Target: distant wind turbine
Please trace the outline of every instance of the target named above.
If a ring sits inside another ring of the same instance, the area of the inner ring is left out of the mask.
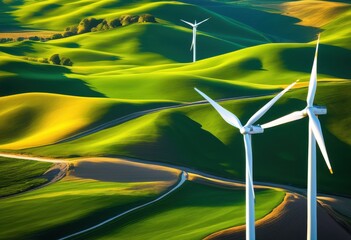
[[[318,38],[310,79],[307,100],[307,104],[306,108],[300,111],[297,111],[275,120],[261,126],[265,129],[307,117],[309,118],[309,129],[308,162],[308,175],[307,198],[308,205],[307,220],[307,240],[317,240],[317,188],[316,181],[317,177],[316,164],[316,140],[318,144],[322,154],[331,174],[333,174],[332,168],[330,163],[325,144],[320,123],[318,119],[318,115],[325,115],[327,111],[326,107],[318,106],[313,105],[317,84],[317,61],[319,42],[319,35]]]
[[[195,19],[195,23],[191,23],[181,19],[181,21],[182,21],[187,24],[193,27],[193,35],[192,42],[190,50],[193,50],[193,62],[197,61],[196,60],[196,37],[197,27],[201,24],[207,21],[208,20],[210,19],[208,18],[198,23],[197,23]]]
[[[235,115],[224,108],[217,103],[205,94],[196,88],[194,89],[207,100],[217,111],[226,122],[231,125],[239,129],[241,134],[243,135],[245,147],[246,155],[246,220],[246,240],[255,240],[255,220],[254,199],[255,197],[253,183],[252,156],[251,134],[263,133],[263,128],[259,125],[252,125],[256,122],[267,112],[280,97],[292,87],[296,84],[296,81],[281,92],[272,99],[253,115],[243,127],[240,121]]]

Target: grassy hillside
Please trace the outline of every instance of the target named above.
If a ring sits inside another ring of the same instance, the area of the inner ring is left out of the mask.
[[[16,28],[56,30],[63,30],[66,26],[77,23],[85,17],[112,18],[127,14],[149,13],[156,16],[158,23],[135,24],[105,31],[93,32],[45,42],[29,41],[0,43],[0,70],[2,118],[0,122],[2,151],[14,150],[52,156],[89,155],[123,155],[184,165],[227,176],[241,178],[243,171],[243,150],[241,136],[235,131],[229,129],[209,106],[197,106],[154,113],[96,133],[74,141],[52,146],[44,146],[83,130],[135,111],[181,102],[189,102],[202,99],[192,88],[197,87],[215,98],[248,96],[252,98],[224,103],[246,120],[267,98],[255,98],[254,96],[274,93],[299,78],[298,96],[287,94],[293,98],[277,105],[271,116],[279,116],[295,108],[294,104],[303,107],[314,52],[316,33],[322,32],[318,66],[319,90],[316,97],[329,108],[329,114],[320,118],[326,120],[326,140],[331,156],[335,154],[336,173],[332,181],[329,175],[320,174],[320,181],[327,183],[321,190],[349,194],[339,183],[344,177],[350,150],[350,139],[344,130],[351,124],[350,115],[342,106],[347,108],[350,73],[347,63],[351,61],[349,25],[350,21],[350,4],[331,1],[315,1],[306,7],[310,1],[194,1],[173,2],[157,1],[55,1],[8,1],[1,2],[2,9],[1,26],[7,21],[12,30]],[[257,160],[255,171],[258,180],[263,180],[304,185],[305,178],[306,134],[306,120],[295,125],[301,135],[298,139],[294,128],[284,127],[285,135],[279,135],[280,129],[267,130],[267,134],[254,137]],[[189,64],[192,55],[189,50],[191,39],[191,30],[178,19],[199,20],[208,17],[212,18],[199,27],[198,38],[199,62]],[[41,58],[49,57],[56,53],[68,57],[75,63],[70,67],[28,61],[24,57]],[[284,174],[274,174],[292,168],[301,169],[298,174],[283,178]],[[265,153],[265,149],[272,149],[271,142],[281,136],[279,150]],[[294,143],[299,150],[296,154],[291,148]],[[271,162],[270,170],[266,170],[265,162]],[[193,137],[201,140],[194,144]],[[319,164],[321,172],[323,165]]]
[[[40,185],[46,183],[47,179],[40,176],[44,173],[49,169],[52,164],[50,163],[38,162],[15,159],[2,158],[1,156],[0,161],[1,168],[0,169],[0,197],[6,196],[22,192]]]
[[[0,103],[3,107],[0,111],[0,145],[2,149],[20,149],[37,146],[50,144],[67,137],[115,119],[137,111],[176,104],[175,102],[157,101],[159,102],[141,101],[130,101],[109,99],[87,98],[40,93],[27,93],[0,98]]]
[[[299,78],[299,83],[278,102],[258,123],[262,124],[290,112],[304,108],[317,34],[322,33],[318,61],[318,86],[315,103],[328,107],[328,114],[320,117],[324,135],[334,174],[330,175],[317,148],[318,192],[351,196],[351,184],[349,178],[351,139],[348,130],[351,124],[350,101],[351,23],[351,4],[346,1],[319,1],[247,0],[243,1],[209,0],[159,1],[141,0],[100,0],[2,0],[0,4],[0,35],[9,36],[15,31],[27,34],[23,30],[48,34],[79,23],[82,19],[91,17],[109,20],[128,15],[149,13],[156,17],[157,23],[136,23],[107,30],[80,34],[60,39],[44,41],[25,40],[0,43],[0,151],[59,157],[88,156],[123,156],[187,167],[224,177],[243,180],[244,176],[244,144],[239,131],[226,124],[208,103],[161,110],[64,142],[62,140],[110,121],[144,110],[203,100],[192,88],[197,87],[215,99],[238,97],[220,103],[236,114],[244,123],[277,92]],[[0,200],[0,238],[23,239],[52,239],[76,232],[98,223],[118,213],[155,198],[170,185],[151,182],[124,183],[106,182],[69,177],[59,182],[23,195]],[[199,239],[215,231],[244,223],[244,192],[187,182],[183,187],[159,203],[124,217],[80,238],[187,239]],[[265,130],[264,134],[253,135],[254,180],[305,187],[307,178],[307,118],[287,125]],[[0,159],[1,192],[22,190],[43,182],[38,177],[49,165]],[[262,218],[283,200],[284,192],[272,190],[259,190],[256,195],[256,218]],[[199,27],[197,37],[198,61],[193,63],[190,49],[192,30],[180,20],[199,21],[206,18],[211,18]],[[69,58],[74,66],[57,65],[43,61],[54,54]]]
[[[55,156],[68,156],[72,154],[77,154],[82,156],[111,154],[129,156],[148,160],[166,162],[186,166],[229,177],[240,178],[244,177],[244,150],[242,138],[238,131],[226,124],[210,106],[195,106],[163,111],[145,116],[73,141],[52,146],[30,149],[23,151],[37,154]],[[254,176],[256,180],[277,182],[305,186],[306,177],[307,137],[307,120],[301,120],[299,122],[273,129],[268,129],[265,134],[253,136],[254,156]],[[345,188],[344,179],[348,176],[345,166],[349,166],[349,156],[350,140],[344,130],[351,122],[350,113],[337,110],[351,103],[346,96],[351,87],[349,82],[343,83],[330,83],[320,84],[316,98],[316,103],[328,106],[328,115],[321,118],[328,148],[335,174],[330,176],[319,154],[318,156],[319,162],[320,191],[344,194],[350,194],[349,188]],[[305,108],[306,89],[292,91],[270,111],[259,123],[264,123],[286,113]],[[249,99],[226,102],[224,106],[235,113],[244,122],[261,106],[271,98],[262,96],[261,98]],[[275,147],[277,151],[266,151]]]
[[[135,206],[140,205],[155,198],[161,192],[165,191],[165,186],[161,184],[145,182],[129,183],[103,182],[86,179],[73,179],[62,181],[30,193],[24,194],[20,196],[6,199],[0,199],[0,208],[2,214],[0,220],[1,231],[0,238],[5,239],[49,239],[61,237],[70,233],[82,230],[107,219]]]
[[[216,188],[209,186],[202,185],[191,182],[187,182],[177,193],[172,195],[166,199],[152,206],[134,213],[119,220],[111,223],[89,234],[83,235],[76,239],[123,239],[127,238],[134,239],[202,239],[212,233],[229,227],[241,225],[245,223],[244,191]],[[285,194],[283,192],[269,189],[257,191],[256,196],[256,218],[259,219],[266,215],[283,200]]]

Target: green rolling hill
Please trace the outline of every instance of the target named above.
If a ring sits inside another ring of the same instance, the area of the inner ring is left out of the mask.
[[[1,44],[0,62],[1,101],[5,107],[3,112],[1,149],[59,156],[80,155],[106,155],[110,154],[132,156],[155,161],[179,162],[188,166],[238,177],[242,176],[242,163],[235,167],[232,156],[242,162],[241,144],[236,134],[220,121],[211,108],[205,108],[200,115],[212,116],[205,121],[213,127],[202,129],[205,124],[190,112],[204,107],[196,106],[182,109],[166,110],[143,117],[71,142],[57,145],[45,146],[61,139],[134,111],[183,102],[202,100],[192,88],[197,87],[216,98],[251,96],[251,100],[235,101],[238,115],[243,114],[247,102],[258,108],[256,96],[274,93],[297,79],[302,80],[298,86],[304,92],[309,75],[315,42],[310,42],[318,31],[322,33],[318,70],[321,82],[318,96],[336,114],[327,116],[333,124],[327,126],[328,131],[327,140],[335,141],[329,146],[331,154],[336,148],[348,149],[350,141],[342,130],[351,120],[351,115],[337,110],[348,101],[345,94],[349,86],[350,73],[347,64],[351,59],[347,35],[349,28],[344,27],[351,10],[349,4],[333,2],[319,3],[310,9],[327,9],[328,19],[321,13],[308,16],[305,3],[274,1],[267,3],[259,1],[240,1],[232,3],[221,1],[205,1],[165,2],[137,1],[133,2],[119,1],[114,2],[58,1],[4,1],[2,5],[11,26],[28,29],[62,30],[86,17],[111,18],[128,14],[150,13],[156,17],[158,23],[138,23],[110,30],[88,33],[45,42],[31,41],[12,42]],[[191,57],[189,50],[191,31],[178,20],[206,17],[212,18],[199,29],[199,55],[202,60],[192,64],[186,63]],[[74,62],[73,67],[68,67],[30,61],[25,58],[47,58],[56,53],[68,57]],[[210,150],[203,154],[191,148],[184,140],[193,135],[203,140]],[[289,157],[288,150],[278,150],[277,156]],[[258,169],[259,179],[268,180],[271,172],[261,175]],[[303,153],[297,161],[304,167]],[[171,128],[179,129],[177,135],[172,134]],[[338,94],[333,98],[326,89]],[[60,111],[61,118],[51,120]],[[228,130],[218,130],[215,123]],[[121,111],[119,101],[126,102]],[[269,26],[272,21],[277,22],[273,28]],[[135,107],[135,101],[141,101],[139,107]],[[262,157],[258,154],[264,161],[273,157]],[[350,157],[347,152],[342,159]],[[29,119],[24,125],[23,118]],[[157,149],[167,149],[158,153]],[[299,94],[300,101],[305,97]],[[336,124],[338,118],[342,124]],[[14,122],[10,126],[6,122]],[[26,103],[18,106],[21,101]],[[323,22],[317,21],[323,17]],[[78,98],[69,96],[83,96]]]
[[[349,64],[351,60],[351,4],[347,1],[217,0],[156,1],[142,0],[125,1],[59,0],[2,0],[0,4],[0,38],[11,38],[14,32],[20,32],[25,37],[36,32],[63,32],[66,27],[79,24],[84,18],[113,19],[128,15],[153,14],[157,23],[135,23],[110,29],[44,41],[26,40],[1,42],[0,50],[0,152],[8,152],[59,157],[86,156],[123,156],[187,167],[224,177],[242,180],[244,175],[244,147],[240,133],[226,124],[208,104],[181,106],[177,105],[203,100],[192,88],[197,87],[215,99],[229,98],[220,103],[236,114],[244,122],[278,91],[299,78],[299,83],[278,102],[259,123],[263,123],[304,107],[317,34],[322,33],[318,61],[318,87],[315,103],[328,107],[328,115],[320,117],[328,151],[335,174],[331,176],[318,152],[318,187],[320,192],[351,197],[351,186],[348,181],[351,153],[351,138],[348,130],[351,123],[350,105],[351,75]],[[305,187],[307,171],[307,119],[287,125],[266,130],[264,134],[253,136],[254,180]],[[175,107],[146,114],[66,142],[59,141],[110,121],[133,113],[168,106]],[[94,211],[101,212],[103,207],[112,208],[117,207],[98,196],[93,190],[109,188],[115,183],[87,183],[73,182],[72,189],[83,186],[93,191],[94,199],[102,204],[100,209],[93,208],[94,200],[88,200],[86,196],[80,198]],[[190,49],[192,30],[179,19],[191,21],[211,18],[198,29],[198,61],[193,63]],[[43,61],[55,54],[68,58],[73,62],[73,66],[57,65]],[[50,195],[71,188],[64,182],[39,191]],[[66,224],[67,216],[54,222],[46,232],[55,231]],[[160,220],[149,212],[150,218],[132,224],[138,226]],[[82,211],[70,218],[72,222],[85,219],[82,214],[96,214]],[[131,200],[147,199],[160,193],[148,192]],[[182,216],[185,210],[174,209],[175,216]],[[69,196],[66,205],[81,199]],[[43,229],[38,222],[32,222],[38,232]],[[27,166],[35,172],[43,168],[36,166]],[[121,234],[128,230],[130,226],[122,226]],[[9,199],[5,206],[15,207]],[[97,232],[97,236],[110,237],[103,233]],[[6,168],[11,169],[14,165],[8,164]],[[16,212],[14,219],[22,214]],[[210,191],[225,191],[214,188]],[[117,195],[112,197],[117,200],[121,197]],[[65,213],[73,211],[71,206]],[[15,213],[9,209],[8,215]]]

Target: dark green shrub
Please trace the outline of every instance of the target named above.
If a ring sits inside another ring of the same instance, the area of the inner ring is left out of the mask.
[[[66,31],[61,35],[64,37],[68,37],[76,35],[76,34],[70,31]]]
[[[24,41],[26,39],[23,37],[19,37],[18,36],[17,41]]]
[[[140,16],[138,20],[139,23],[147,22],[156,23],[156,20],[154,16],[150,14],[144,14],[140,15]]]
[[[83,34],[81,33],[91,32],[92,28],[98,27],[97,26],[104,20],[100,19],[90,18],[85,18],[79,23],[77,31],[77,34]]]
[[[130,19],[130,23],[137,23],[139,19],[139,16],[137,15],[133,15],[135,16],[131,16]]]
[[[13,40],[13,38],[1,38],[0,41],[0,43],[12,42]]]
[[[49,62],[57,65],[60,65],[61,61],[59,54],[55,54],[53,55],[49,58]]]
[[[49,63],[49,62],[48,58],[39,58],[37,61],[41,63]]]
[[[29,40],[35,41],[39,41],[41,39],[37,36],[32,36],[28,38],[30,39]]]
[[[125,15],[121,16],[119,20],[120,20],[121,25],[124,26],[134,23],[138,22],[139,16],[135,15]]]
[[[120,19],[116,18],[116,19],[109,20],[108,23],[108,24],[110,28],[114,28],[122,26]]]
[[[61,63],[60,61],[61,65],[69,66],[72,66],[73,64],[73,62],[68,58],[62,57],[61,59]]]
[[[102,22],[97,25],[97,26],[91,29],[92,32],[100,31],[104,30],[108,30],[110,28],[106,20],[103,20]]]
[[[75,34],[77,34],[78,30],[78,25],[74,25],[70,26],[66,28],[65,27],[65,32],[71,32]]]
[[[61,39],[63,37],[62,34],[56,33],[58,34],[53,34],[52,37],[52,39]]]

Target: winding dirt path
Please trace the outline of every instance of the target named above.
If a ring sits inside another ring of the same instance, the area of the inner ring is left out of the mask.
[[[164,198],[179,188],[186,182],[187,178],[187,174],[186,172],[182,172],[180,176],[180,179],[178,183],[173,187],[163,194],[157,198],[151,201],[133,208],[119,214],[100,223],[96,225],[86,229],[70,235],[64,237],[59,239],[59,240],[63,240],[71,238],[75,236],[77,236],[95,229],[100,227],[112,221],[129,213],[145,207],[163,199]]]
[[[283,202],[269,214],[255,223],[256,227],[256,239],[285,240],[293,240],[306,239],[307,225],[307,199],[303,196],[299,194],[287,193]],[[351,240],[351,235],[345,229],[335,221],[320,204],[318,207],[318,240]],[[245,239],[245,226],[239,226],[214,233],[205,238],[205,240],[238,240]]]
[[[177,189],[187,180],[194,181],[205,184],[235,188],[244,188],[245,184],[242,182],[224,178],[204,173],[193,169],[156,162],[152,162],[129,158],[82,158],[69,161],[65,159],[60,160],[58,159],[35,157],[0,153],[0,156],[24,159],[35,161],[52,162],[56,163],[58,168],[61,169],[60,164],[67,167],[63,172],[55,168],[48,171],[52,175],[56,175],[49,184],[57,181],[66,176],[70,163],[75,166],[68,177],[87,178],[103,181],[123,181],[127,182],[134,181],[169,181],[173,186],[168,191],[154,200],[119,214],[103,222],[74,234],[61,238],[65,239],[73,237],[97,228],[124,215],[160,200],[170,194]],[[304,195],[306,190],[289,186],[260,182],[255,182],[255,188],[278,188],[287,191],[286,197],[282,203],[269,214],[256,222],[256,233],[257,239],[278,239],[293,240],[306,238],[306,227],[307,201]],[[351,240],[351,234],[340,224],[336,221],[338,217],[334,211],[331,202],[335,204],[339,197],[329,196],[320,196],[319,199],[323,205],[318,205],[318,240],[325,240],[329,239],[338,240]],[[204,239],[245,239],[245,225],[235,227],[214,233]],[[351,202],[347,197],[342,200],[347,203]],[[174,180],[181,176],[177,183]],[[329,201],[321,201],[326,198]]]
[[[1,199],[8,198],[24,194],[44,187],[56,182],[60,180],[66,176],[68,172],[70,167],[70,163],[68,161],[46,158],[42,158],[26,156],[15,154],[10,154],[0,153],[0,157],[12,158],[17,159],[33,161],[46,162],[54,163],[54,165],[45,172],[41,177],[48,179],[45,183],[30,189],[20,192],[2,197],[1,198]]]

